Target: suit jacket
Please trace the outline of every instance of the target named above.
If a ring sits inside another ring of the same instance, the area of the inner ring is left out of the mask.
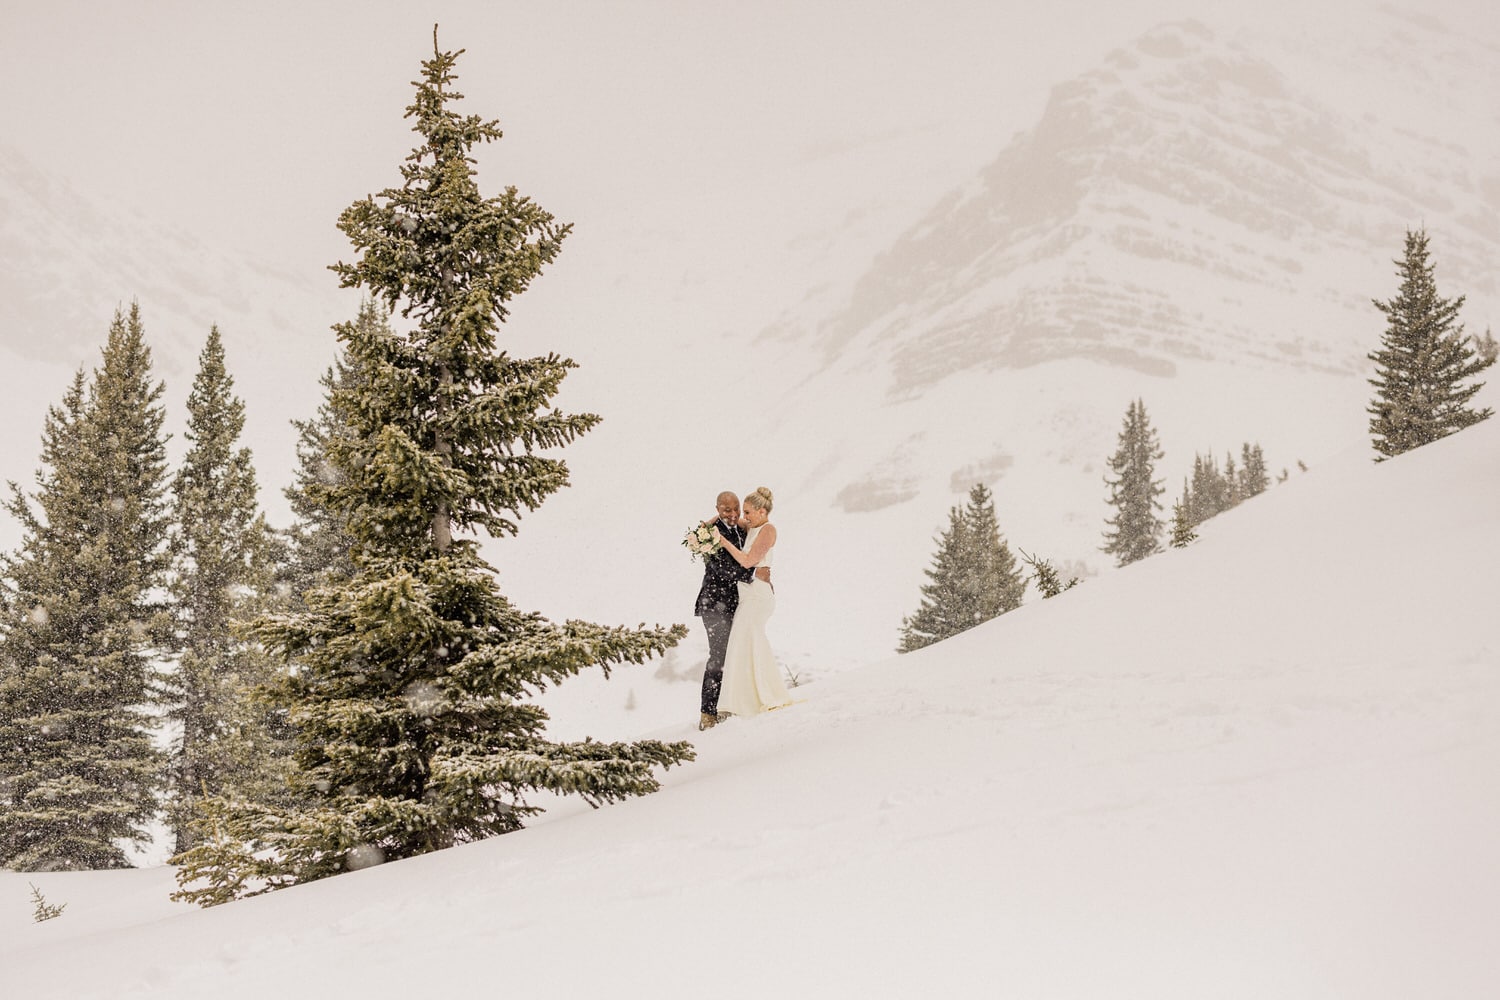
[[[737,582],[749,582],[755,570],[741,566],[725,549],[721,549],[705,561],[703,584],[697,597],[694,614],[700,616],[707,612],[733,615],[738,605]],[[733,542],[737,547],[744,549],[746,532],[737,526],[720,519],[715,522],[721,535]]]

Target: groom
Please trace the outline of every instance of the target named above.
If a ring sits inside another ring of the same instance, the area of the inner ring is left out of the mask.
[[[755,571],[743,567],[725,550],[721,549],[705,559],[704,579],[696,601],[695,614],[702,618],[708,640],[709,652],[702,683],[699,731],[709,729],[718,722],[717,708],[730,632],[738,601],[737,583],[749,581]],[[746,532],[738,526],[741,511],[739,498],[733,492],[724,491],[716,499],[717,527],[721,535],[743,549]]]

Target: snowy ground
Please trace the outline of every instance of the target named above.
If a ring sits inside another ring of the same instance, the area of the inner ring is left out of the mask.
[[[542,996],[546,997],[987,996],[1042,998],[1468,998],[1500,995],[1500,795],[1500,637],[1495,626],[1500,553],[1500,420],[1492,422],[1379,466],[1363,444],[1203,527],[1201,539],[915,654],[867,664],[799,688],[794,708],[699,735],[681,723],[651,735],[695,739],[700,761],[669,774],[663,793],[595,812],[569,803],[522,833],[202,912],[167,902],[169,871],[0,875],[0,997],[83,998]],[[55,921],[31,923],[28,882],[68,909]],[[860,628],[857,601],[836,628]]]

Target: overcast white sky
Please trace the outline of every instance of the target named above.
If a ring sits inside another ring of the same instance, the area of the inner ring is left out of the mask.
[[[1049,88],[1155,22],[1178,15],[1275,24],[1309,5],[1281,0],[1053,0],[1049,2],[770,0],[752,5],[694,0],[556,3],[265,0],[206,4],[192,0],[142,0],[130,3],[0,0],[0,140],[80,189],[218,241],[239,243],[290,263],[327,264],[344,246],[332,223],[350,201],[390,183],[410,141],[401,115],[437,22],[443,47],[469,50],[459,69],[468,111],[500,119],[508,138],[496,148],[496,182],[515,183],[560,217],[585,223],[593,213],[778,169],[831,143],[922,126],[994,134],[994,150],[1032,119]],[[1496,23],[1494,5],[1476,0],[1439,3],[1448,20]],[[1329,20],[1378,5],[1371,0],[1314,5]]]
[[[1128,3],[855,3],[848,0],[730,3],[299,2],[213,3],[161,0],[120,4],[5,0],[0,8],[0,139],[89,195],[101,195],[206,236],[324,264],[343,244],[332,225],[340,209],[369,190],[388,185],[410,143],[401,115],[437,22],[443,47],[468,49],[458,68],[467,111],[500,119],[508,138],[496,147],[500,174],[562,217],[577,220],[619,204],[778,168],[831,142],[932,123],[995,132],[994,149],[1027,121],[1005,109],[1039,106],[1048,88],[1154,20],[1187,7],[1181,0],[1134,0]]]
[[[1101,54],[1159,20],[1176,16],[1277,24],[1296,11],[1333,20],[1387,4],[1364,0],[1309,4],[1275,0],[994,0],[874,0],[764,0],[753,5],[695,0],[525,3],[478,0],[414,3],[409,0],[260,0],[256,2],[0,0],[0,139],[44,167],[67,174],[87,193],[114,192],[120,200],[198,229],[214,227],[264,246],[284,245],[286,220],[309,214],[326,230],[338,210],[370,188],[388,184],[408,142],[400,115],[437,22],[444,47],[469,50],[459,69],[471,111],[499,118],[514,141],[503,143],[508,173],[540,199],[554,192],[585,212],[638,190],[657,191],[711,174],[764,169],[840,136],[948,120],[980,128],[1020,102],[1039,102],[1053,83],[1094,63]],[[1493,32],[1500,17],[1486,0],[1450,0],[1413,6]],[[996,149],[1025,120],[994,122]]]

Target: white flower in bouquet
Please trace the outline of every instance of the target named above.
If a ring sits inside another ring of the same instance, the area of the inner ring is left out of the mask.
[[[690,551],[690,558],[700,558],[706,561],[711,556],[722,548],[720,541],[715,537],[712,524],[698,524],[686,531],[682,544]]]

